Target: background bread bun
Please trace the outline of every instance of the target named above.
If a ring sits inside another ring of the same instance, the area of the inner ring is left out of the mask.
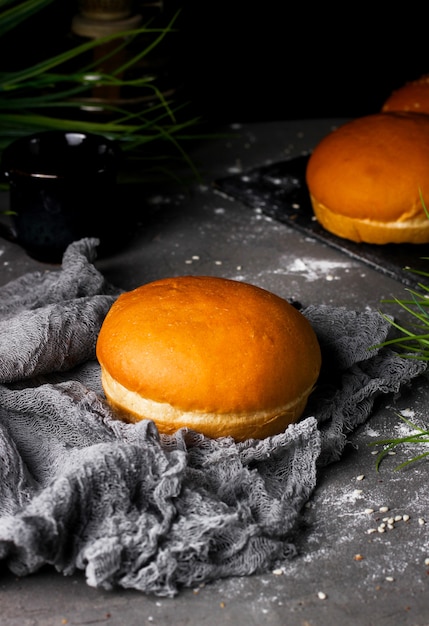
[[[425,75],[417,79],[407,83],[400,88],[394,91],[384,103],[382,107],[382,112],[402,111],[406,111],[414,113],[429,114],[429,75]]]
[[[340,237],[355,241],[378,244],[395,243],[429,243],[429,220],[424,211],[420,196],[421,190],[425,205],[429,208],[429,116],[397,112],[399,113],[380,113],[356,119],[341,126],[322,139],[309,158],[306,174],[306,179],[316,219],[329,231]]]
[[[102,382],[106,397],[122,419],[131,422],[147,419],[153,420],[161,433],[172,433],[185,426],[211,437],[230,436],[237,440],[261,438],[281,432],[300,417],[319,374],[321,359],[319,344],[309,321],[287,301],[265,290],[249,284],[223,278],[182,276],[155,281],[123,294],[115,301],[104,321],[97,342],[97,357],[101,367]]]

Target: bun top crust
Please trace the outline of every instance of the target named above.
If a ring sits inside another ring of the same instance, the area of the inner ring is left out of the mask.
[[[353,218],[373,220],[383,223],[409,220],[416,216],[425,218],[419,192],[420,188],[428,207],[429,200],[429,116],[397,112],[393,113],[381,113],[358,118],[343,125],[326,136],[316,147],[309,159],[306,175],[307,185],[312,196],[335,213]]]
[[[309,321],[287,301],[265,290],[249,284],[223,278],[183,276],[158,280],[121,295],[112,306],[104,321],[97,341],[97,357],[101,366],[121,385],[147,399],[171,405],[184,411],[223,412],[244,412],[281,407],[309,390],[318,377],[321,359],[318,341]]]
[[[393,92],[385,102],[382,107],[382,112],[402,111],[406,111],[414,113],[429,114],[429,75],[424,75],[418,79],[407,83],[403,86]]]

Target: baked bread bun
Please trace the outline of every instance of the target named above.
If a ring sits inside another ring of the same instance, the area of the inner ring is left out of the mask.
[[[392,93],[383,104],[382,108],[382,112],[402,111],[425,114],[429,114],[429,75],[425,75],[417,79],[407,83]]]
[[[279,433],[301,416],[319,374],[321,357],[318,341],[309,321],[287,301],[261,288],[234,280],[203,276],[183,276],[155,281],[119,296],[105,318],[98,337],[96,351],[102,374],[102,383],[106,397],[121,419],[131,422],[147,419],[153,420],[161,433],[171,434],[181,427],[188,427],[211,438],[230,436],[239,442],[248,438],[261,438]]]
[[[315,216],[323,227],[337,236],[355,241],[376,244],[399,243],[412,243],[419,244],[429,242],[429,221],[422,206],[421,192],[425,205],[429,208],[429,116],[398,112],[394,113],[380,113],[358,118],[341,126],[322,139],[310,156],[306,172],[306,180]]]

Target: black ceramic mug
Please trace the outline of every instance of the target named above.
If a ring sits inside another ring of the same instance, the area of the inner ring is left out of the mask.
[[[117,201],[117,178],[120,150],[116,142],[96,134],[53,130],[42,132],[18,139],[7,146],[2,155],[2,171],[9,185],[9,208],[11,212],[11,225],[9,229],[3,225],[3,235],[19,244],[35,259],[52,263],[60,263],[65,250],[69,244],[84,237],[96,237],[100,239],[100,247],[109,248],[113,246],[118,235],[115,231],[114,218],[118,214]]]

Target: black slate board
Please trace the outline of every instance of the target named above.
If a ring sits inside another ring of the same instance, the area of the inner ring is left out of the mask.
[[[215,188],[228,196],[241,201],[250,207],[259,208],[267,215],[327,244],[364,263],[409,287],[416,287],[419,282],[427,284],[427,278],[419,276],[418,272],[429,272],[429,244],[396,244],[376,245],[357,243],[340,238],[328,232],[315,220],[305,179],[305,173],[308,155],[256,168],[245,173],[228,176],[214,181]]]

